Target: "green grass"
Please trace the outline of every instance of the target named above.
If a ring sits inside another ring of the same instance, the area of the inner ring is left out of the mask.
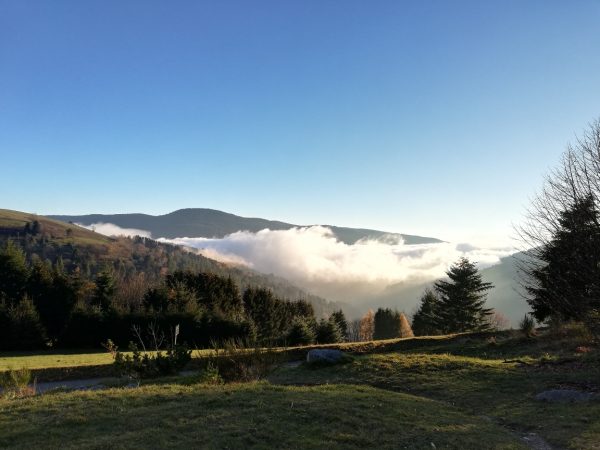
[[[0,371],[4,371],[11,368],[24,367],[31,369],[62,368],[101,365],[112,363],[112,357],[107,351],[93,352],[75,351],[52,351],[42,353],[38,352],[8,352],[0,353]]]
[[[33,398],[0,401],[0,447],[129,448],[137,447],[278,448],[434,448],[478,449],[483,448],[523,448],[522,436],[533,432],[558,448],[600,449],[600,400],[573,404],[550,404],[534,400],[536,393],[552,388],[565,387],[600,389],[600,356],[597,348],[583,355],[575,350],[589,339],[576,330],[560,335],[544,334],[536,339],[525,339],[513,332],[477,335],[463,335],[340,345],[356,356],[347,364],[316,368],[303,365],[299,367],[281,366],[260,383],[244,383],[213,386],[198,384],[195,377],[174,377],[145,383],[141,388],[47,394]],[[93,365],[109,354],[87,354],[21,355],[24,360],[47,366],[60,362],[76,364],[79,357]],[[303,354],[306,350],[291,349],[288,356]]]
[[[490,345],[483,339],[471,339],[470,345],[459,346],[453,338],[447,341],[445,354],[439,346],[415,348],[405,351],[358,356],[353,363],[316,370],[302,366],[296,369],[280,369],[271,375],[271,382],[281,384],[322,385],[344,383],[367,385],[394,392],[408,393],[452,405],[467,414],[487,417],[495,423],[519,433],[535,432],[556,446],[588,449],[600,447],[600,401],[572,404],[552,404],[536,401],[533,397],[538,393],[551,388],[590,386],[600,389],[600,362],[596,354],[577,356],[570,351],[574,341],[566,337],[570,344],[562,343],[561,350],[552,354],[542,350],[557,346],[553,339],[542,338],[528,341],[513,338],[500,345]],[[478,346],[480,357],[467,356],[452,354],[457,352],[474,353]],[[506,358],[515,357],[530,364],[506,363]]]
[[[523,448],[518,439],[510,433],[482,418],[467,415],[450,406],[411,395],[388,392],[370,387],[345,385],[305,387],[275,386],[264,383],[248,383],[222,386],[151,385],[135,389],[115,389],[99,392],[59,393],[15,401],[0,401],[0,447],[29,448],[43,447],[78,448],[188,448],[192,447],[217,448],[432,448],[431,442],[438,448],[481,448],[481,442],[486,442],[486,448]]]

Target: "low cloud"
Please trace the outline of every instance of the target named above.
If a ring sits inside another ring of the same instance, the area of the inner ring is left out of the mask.
[[[131,237],[138,236],[142,237],[151,238],[151,233],[148,231],[138,229],[128,228],[122,228],[114,224],[108,223],[95,223],[90,225],[76,224],[77,225],[104,235],[112,237],[120,237],[118,236]]]
[[[357,300],[382,292],[388,285],[400,283],[418,284],[442,277],[450,265],[462,256],[466,256],[483,268],[496,264],[500,258],[513,252],[513,248],[482,248],[466,243],[444,243],[407,245],[402,242],[383,242],[375,240],[363,240],[351,245],[339,241],[328,227],[317,226],[278,230],[263,230],[255,233],[244,231],[237,232],[222,238],[194,238],[158,239],[162,241],[195,248],[205,256],[225,262],[245,265],[261,272],[279,275],[330,299],[348,301]]]

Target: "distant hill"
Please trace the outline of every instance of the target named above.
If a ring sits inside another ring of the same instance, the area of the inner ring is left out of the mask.
[[[278,221],[274,221],[258,218],[247,218],[212,209],[195,208],[178,210],[168,214],[156,216],[144,214],[114,214],[110,215],[96,214],[75,216],[61,215],[51,215],[47,217],[65,222],[79,223],[85,225],[91,225],[97,223],[111,223],[123,228],[134,228],[149,231],[155,239],[161,237],[172,239],[179,237],[193,237],[222,238],[229,234],[239,231],[257,232],[266,228],[273,230],[285,230],[301,226]],[[353,244],[362,239],[388,240],[402,238],[406,244],[438,243],[443,241],[434,238],[385,232],[376,230],[343,227],[324,225],[330,228],[338,239],[347,244]]]
[[[270,288],[277,296],[291,300],[306,299],[312,303],[318,316],[327,315],[337,309],[346,308],[344,304],[332,302],[306,292],[283,278],[260,273],[244,267],[232,267],[205,257],[191,250],[142,238],[111,238],[78,226],[50,218],[22,212],[0,209],[0,244],[9,239],[19,243],[23,248],[29,258],[36,256],[55,263],[59,258],[68,270],[78,270],[85,276],[92,277],[107,265],[114,267],[115,271],[122,276],[127,276],[142,272],[147,276],[149,281],[158,279],[161,275],[177,270],[190,270],[200,272],[208,272],[224,276],[230,276],[239,285],[242,290],[249,286]]]

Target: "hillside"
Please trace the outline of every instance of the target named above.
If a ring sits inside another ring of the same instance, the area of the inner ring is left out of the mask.
[[[115,214],[109,215],[95,214],[75,216],[63,215],[51,215],[47,217],[66,222],[79,223],[85,225],[89,225],[97,223],[111,223],[124,228],[133,228],[149,231],[154,238],[200,237],[215,238],[221,238],[229,234],[239,231],[257,232],[267,228],[273,230],[286,230],[294,227],[303,226],[278,221],[274,221],[258,218],[247,218],[216,210],[199,208],[177,210],[168,214],[156,216],[144,214]],[[384,232],[376,230],[343,227],[324,225],[330,228],[338,239],[347,244],[353,244],[362,239],[393,239],[402,238],[406,244],[418,244],[442,242],[438,239],[419,236]]]
[[[250,286],[270,288],[277,296],[288,299],[306,299],[312,303],[318,316],[327,315],[345,305],[330,302],[320,297],[308,293],[280,277],[264,274],[242,267],[233,267],[210,259],[181,247],[157,242],[150,239],[138,238],[110,238],[78,226],[42,216],[10,210],[0,209],[0,243],[10,239],[19,243],[23,248],[30,259],[35,255],[54,263],[60,258],[67,270],[78,270],[87,276],[93,276],[107,265],[112,266],[118,274],[124,277],[131,276],[143,272],[150,283],[166,273],[176,270],[191,270],[195,272],[208,272],[223,276],[230,276],[242,290]]]

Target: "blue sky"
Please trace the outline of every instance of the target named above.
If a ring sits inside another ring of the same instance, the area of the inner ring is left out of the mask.
[[[304,223],[324,223],[368,227],[461,240],[484,236],[505,239],[564,148],[600,113],[600,2],[596,1],[413,1],[85,1],[0,1],[0,207],[41,213],[142,212],[159,214],[186,207],[209,207],[240,214]]]

